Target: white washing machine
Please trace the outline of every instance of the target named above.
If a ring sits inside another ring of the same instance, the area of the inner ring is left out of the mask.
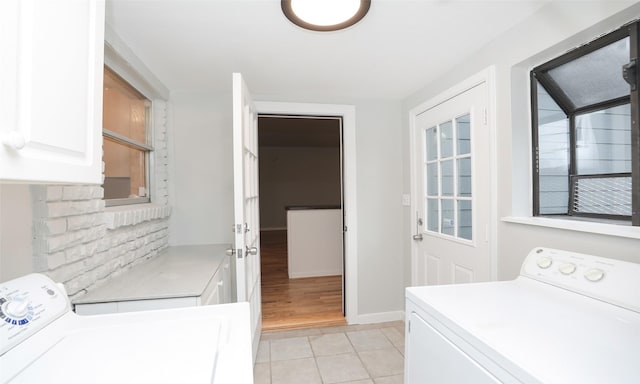
[[[248,304],[244,303],[92,316],[80,316],[73,313],[64,288],[43,275],[33,274],[0,284],[0,383],[235,383],[253,383]]]
[[[489,383],[622,384],[640,383],[640,264],[545,248],[536,248],[530,252],[522,266],[520,276],[511,281],[406,288],[406,327],[405,384]]]

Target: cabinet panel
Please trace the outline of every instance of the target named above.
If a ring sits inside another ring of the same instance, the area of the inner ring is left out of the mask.
[[[102,80],[104,33],[104,0],[3,0],[0,4],[0,22],[3,26],[0,44],[4,57],[0,63],[0,79],[3,89],[0,94],[0,141],[0,180],[48,182],[66,182],[98,184],[102,183]]]
[[[406,377],[408,383],[429,383],[452,384],[463,383],[486,384],[497,384],[501,382],[449,340],[432,327],[414,311],[409,314],[410,327],[409,338],[406,344]]]
[[[220,300],[220,291],[222,283],[221,275],[219,269],[214,275],[211,280],[208,284],[207,287],[203,293],[198,299],[198,305],[213,305],[222,303]]]
[[[230,262],[229,257],[225,257],[219,267],[215,274],[209,283],[205,291],[200,298],[201,302],[198,305],[209,305],[229,303],[231,302],[230,282],[231,277],[230,274]]]

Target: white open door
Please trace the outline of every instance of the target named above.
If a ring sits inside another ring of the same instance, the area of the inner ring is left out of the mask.
[[[250,305],[251,319],[251,328],[253,344],[253,356],[255,361],[256,354],[261,332],[261,304],[259,216],[258,171],[257,116],[249,91],[240,73],[233,73],[233,148],[234,170],[234,232],[235,236],[234,251],[236,279],[237,302],[247,301]]]

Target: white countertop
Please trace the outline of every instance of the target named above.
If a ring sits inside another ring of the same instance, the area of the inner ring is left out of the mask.
[[[225,244],[210,244],[205,245],[171,246],[157,256],[134,267],[84,295],[73,300],[73,304],[103,303],[107,302],[188,297],[200,296],[226,256],[225,252],[229,245]]]

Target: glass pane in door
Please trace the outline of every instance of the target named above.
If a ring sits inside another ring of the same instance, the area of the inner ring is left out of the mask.
[[[426,138],[426,150],[425,157],[426,161],[436,160],[438,156],[437,149],[437,130],[435,126],[426,130],[425,134]]]
[[[453,156],[453,128],[452,123],[453,122],[450,121],[440,124],[440,134],[441,158],[447,158]]]
[[[427,230],[435,232],[439,231],[438,221],[439,219],[439,212],[438,199],[427,199]]]
[[[458,237],[463,239],[472,240],[472,200],[458,200],[458,219],[457,223],[458,227]]]
[[[471,150],[470,124],[470,116],[471,115],[467,114],[456,119],[457,139],[457,154],[459,155],[470,154]]]
[[[457,160],[457,168],[458,196],[465,197],[471,197],[472,190],[471,167],[471,158],[467,157],[468,158],[462,158]]]
[[[442,207],[442,234],[452,235],[451,236],[455,235],[455,219],[454,200],[450,199],[444,199],[441,201]]]
[[[427,194],[429,196],[438,196],[438,162],[433,163],[427,164],[427,176],[426,174]]]
[[[453,160],[448,160],[441,163],[441,173],[442,171],[441,180],[441,194],[444,196],[452,196],[454,192],[454,185],[453,164]]]

